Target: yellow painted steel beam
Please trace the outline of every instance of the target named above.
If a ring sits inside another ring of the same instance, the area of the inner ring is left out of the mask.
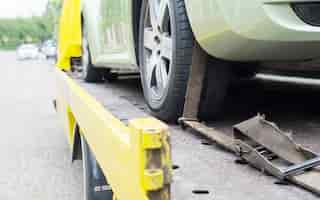
[[[57,104],[57,111],[61,118],[68,135],[70,145],[72,145],[73,139],[73,129],[77,123],[88,142],[88,143],[94,153],[114,192],[117,200],[170,200],[170,184],[172,180],[171,156],[168,127],[157,119],[149,118],[134,119],[130,121],[128,126],[123,123],[91,96],[64,72],[57,70],[56,73],[58,89]]]
[[[59,29],[58,48],[58,58],[57,65],[61,70],[69,71],[71,67],[71,58],[76,57],[80,57],[82,52],[81,53],[82,33],[81,10],[81,4],[80,0],[64,0],[63,2],[62,13],[60,17]]]

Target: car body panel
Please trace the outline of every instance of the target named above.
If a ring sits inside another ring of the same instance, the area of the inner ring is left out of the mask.
[[[252,0],[248,1],[238,0],[227,1],[223,0],[185,0],[189,19],[196,39],[200,44],[210,55],[227,60],[238,61],[261,61],[296,60],[300,60],[316,58],[320,57],[319,49],[320,47],[320,27],[312,26],[305,23],[297,17],[290,5],[293,2],[309,2],[305,0],[296,1],[290,0]]]
[[[93,64],[97,67],[101,66],[105,66],[119,68],[136,68],[136,59],[132,26],[132,0],[83,0],[82,12],[84,17],[84,23],[86,24],[89,41]]]
[[[99,54],[101,54],[101,49],[102,49],[101,45],[101,41],[98,40],[98,36],[99,30],[98,22],[101,21],[101,16],[99,7],[102,6],[99,4],[101,0],[91,0],[90,3],[85,2],[87,1],[82,1],[81,16],[82,14],[82,28],[85,27],[83,31],[87,33],[82,33],[87,35],[87,38],[89,45],[92,61],[94,63],[95,63]]]
[[[311,2],[306,0],[249,0],[245,2],[241,0],[226,1],[222,0],[185,0],[186,7],[188,16],[195,38],[206,52],[212,56],[226,60],[235,61],[257,61],[261,62],[272,61],[302,61],[320,58],[320,27],[308,25],[299,18],[291,7],[290,2]],[[81,11],[86,26],[93,64],[97,67],[104,67],[118,69],[137,69],[137,56],[135,50],[135,45],[133,25],[133,0],[83,0],[81,10],[78,4],[79,0],[66,0],[62,20],[63,28],[60,34],[63,45],[59,45],[59,51],[62,55],[58,63],[62,63],[67,66],[70,62],[67,58],[80,56],[80,49],[81,25],[78,20]],[[74,9],[69,3],[74,2]],[[319,2],[320,0],[313,0],[312,2]]]

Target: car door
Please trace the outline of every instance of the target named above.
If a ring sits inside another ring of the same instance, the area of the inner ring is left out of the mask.
[[[135,63],[133,32],[132,27],[132,0],[101,0],[101,22],[99,22],[99,27],[100,32],[99,36],[101,40],[101,54],[97,62],[103,65],[108,65],[112,66],[116,65],[117,68],[130,68],[134,67]]]

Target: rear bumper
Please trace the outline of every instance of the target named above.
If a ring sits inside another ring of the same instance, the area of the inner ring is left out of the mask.
[[[235,1],[215,0],[203,0],[200,6],[198,0],[186,0],[188,13],[193,31],[197,40],[204,49],[211,55],[223,59],[235,61],[285,61],[314,59],[320,57],[320,27],[308,24],[298,17],[292,7],[292,3],[298,0],[248,0],[246,4],[239,0]],[[207,13],[201,15],[198,13]],[[320,2],[319,0],[314,2]]]

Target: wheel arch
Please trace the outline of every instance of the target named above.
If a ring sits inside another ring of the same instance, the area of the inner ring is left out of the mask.
[[[135,51],[135,56],[137,64],[138,67],[139,65],[139,37],[140,17],[141,13],[142,5],[143,0],[134,0],[136,1],[132,1],[132,25],[133,35]]]
[[[205,32],[201,30],[205,27],[212,25],[211,24],[207,25],[204,25],[205,22],[208,22],[216,20],[221,20],[220,18],[214,17],[211,15],[199,15],[199,13],[210,13],[210,12],[215,5],[217,0],[203,0],[205,1],[200,4],[202,5],[198,5],[199,4],[198,0],[183,0],[187,16],[187,19],[191,29],[193,36],[194,41],[198,43],[203,50],[210,56],[215,56],[211,54],[210,55],[206,44],[204,40],[203,42],[203,38],[206,38],[208,34],[208,31]],[[208,30],[207,28],[204,30]]]

